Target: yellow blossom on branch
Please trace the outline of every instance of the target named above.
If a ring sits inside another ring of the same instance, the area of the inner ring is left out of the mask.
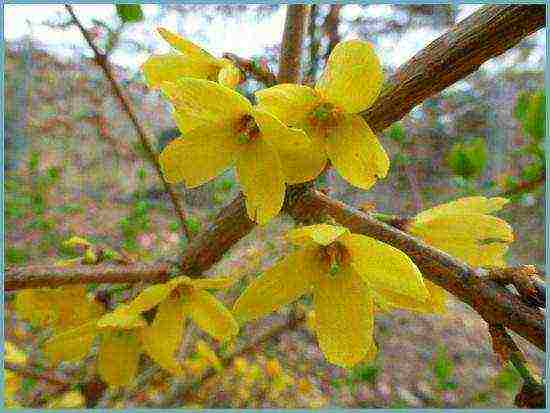
[[[183,137],[172,141],[160,155],[159,161],[166,180],[172,183],[184,181],[188,187],[196,187],[212,179],[234,165],[246,200],[246,205],[249,217],[260,224],[264,224],[279,213],[284,201],[286,179],[279,155],[281,148],[297,148],[308,145],[309,140],[303,131],[287,127],[276,118],[267,112],[254,108],[246,98],[234,91],[211,81],[188,78],[182,78],[173,83],[163,82],[162,89],[175,106],[174,116]]]
[[[379,94],[383,80],[382,68],[372,46],[367,42],[355,40],[338,43],[331,53],[324,72],[314,88],[292,84],[281,84],[256,92],[259,107],[270,112],[286,124],[304,130],[312,140],[311,148],[282,150],[281,155],[288,182],[292,184],[314,179],[324,168],[328,158],[341,176],[353,185],[363,189],[369,189],[378,179],[386,177],[389,167],[389,158],[374,133],[359,113],[371,106]]]
[[[252,282],[234,304],[233,311],[238,321],[244,322],[258,318],[277,310],[284,305],[295,301],[303,295],[313,293],[313,301],[315,310],[314,327],[321,349],[328,361],[341,366],[349,367],[376,353],[373,335],[375,301],[391,292],[416,302],[423,302],[429,297],[419,270],[406,254],[388,245],[360,234],[352,234],[344,227],[320,224],[293,230],[289,234],[290,240],[303,247],[278,263]]]
[[[217,81],[221,84],[233,88],[235,87],[243,80],[240,69],[233,64],[230,60],[223,58],[217,58],[193,43],[163,28],[159,28],[158,31],[165,41],[179,53],[173,53],[151,56],[144,64],[142,68],[148,85],[153,88],[159,88],[163,82],[167,81],[172,82],[182,77],[190,77]]]

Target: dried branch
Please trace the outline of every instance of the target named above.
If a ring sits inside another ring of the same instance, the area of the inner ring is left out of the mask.
[[[72,267],[48,266],[30,266],[6,268],[4,282],[4,291],[9,291],[32,288],[48,287],[53,288],[65,285],[74,284],[99,283],[110,283],[163,282],[169,279],[171,265],[166,263],[158,263],[156,264],[107,265],[80,265]]]
[[[489,5],[483,7],[464,20],[452,27],[449,32],[444,34],[423,49],[401,67],[397,71],[389,80],[374,105],[362,114],[372,128],[380,131],[402,118],[421,102],[474,72],[486,61],[503,53],[517,44],[525,37],[544,27],[545,23],[545,5]]]
[[[287,6],[287,12],[281,46],[278,79],[278,83],[299,83],[301,61],[302,47],[303,42],[305,25],[307,17],[307,5],[292,4]]]
[[[72,384],[71,382],[67,382],[60,379],[56,377],[53,373],[49,372],[40,372],[36,366],[32,366],[5,361],[4,362],[4,368],[13,372],[20,376],[34,379],[47,382],[49,384],[54,385],[59,387],[59,392],[61,392],[69,390]]]
[[[326,62],[330,54],[334,48],[340,41],[339,29],[340,19],[340,13],[343,6],[342,4],[331,4],[329,12],[326,16],[322,26],[323,30],[329,41],[327,49],[324,58]]]
[[[266,68],[261,67],[258,63],[253,60],[245,59],[238,56],[232,53],[224,53],[223,57],[228,59],[232,61],[242,72],[249,75],[255,79],[263,83],[267,87],[274,86],[277,82],[276,76],[270,71]]]
[[[102,69],[122,107],[127,114],[135,128],[141,143],[145,150],[151,162],[154,166],[160,179],[163,183],[165,190],[168,194],[172,202],[176,214],[180,222],[182,230],[187,239],[191,240],[192,236],[186,224],[186,215],[182,205],[172,186],[165,180],[158,162],[158,156],[149,139],[144,129],[140,123],[134,111],[130,102],[123,92],[115,78],[107,58],[105,54],[101,52],[94,42],[92,37],[77,17],[71,5],[67,4],[64,6],[72,18],[74,23],[79,29],[87,43],[94,53],[95,61]]]
[[[496,268],[488,271],[488,278],[502,285],[506,285],[510,284],[514,286],[525,303],[532,306],[545,308],[545,295],[544,274],[532,265],[521,265],[516,267],[504,268]]]

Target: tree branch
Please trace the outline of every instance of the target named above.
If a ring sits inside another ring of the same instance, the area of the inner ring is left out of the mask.
[[[282,41],[281,46],[278,79],[278,83],[299,83],[302,48],[306,18],[307,18],[307,5],[292,4],[287,6],[287,11]]]
[[[373,129],[380,131],[402,118],[421,102],[474,72],[485,62],[503,53],[513,47],[527,36],[544,27],[545,23],[545,5],[489,5],[483,7],[464,20],[452,27],[450,31],[441,36],[419,52],[401,67],[397,71],[387,82],[381,94],[373,106],[361,114]]]
[[[251,76],[255,79],[263,83],[267,87],[274,86],[277,82],[276,76],[270,71],[266,68],[262,68],[258,63],[252,60],[242,58],[232,53],[224,53],[223,57],[228,59],[232,61],[242,72]]]
[[[27,365],[4,361],[4,368],[13,372],[21,376],[47,382],[47,383],[52,385],[59,386],[59,392],[63,392],[69,390],[72,384],[57,378],[53,373],[49,372],[39,372],[37,367]]]
[[[48,266],[30,266],[6,268],[4,282],[4,291],[10,291],[24,289],[46,287],[54,288],[64,285],[94,283],[111,283],[164,282],[169,279],[171,265],[164,263],[152,264],[108,265],[80,265],[72,267]]]
[[[174,210],[180,222],[182,230],[187,239],[191,240],[192,236],[186,224],[186,215],[182,205],[172,186],[165,180],[158,162],[158,156],[149,139],[144,129],[141,125],[134,111],[130,102],[120,87],[114,76],[106,55],[101,52],[94,42],[89,33],[77,17],[71,5],[65,4],[66,9],[72,18],[74,23],[79,29],[87,43],[94,53],[96,63],[100,66],[103,71],[122,107],[129,117],[148,156],[164,186],[165,190],[168,194],[174,207]]]

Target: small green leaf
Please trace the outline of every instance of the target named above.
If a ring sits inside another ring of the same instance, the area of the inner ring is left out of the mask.
[[[139,4],[117,4],[116,7],[117,13],[121,20],[125,23],[133,23],[138,22],[143,20],[144,18],[143,12]]]

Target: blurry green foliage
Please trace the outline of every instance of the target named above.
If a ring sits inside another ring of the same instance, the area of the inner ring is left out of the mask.
[[[116,10],[118,15],[122,22],[127,23],[133,23],[138,22],[143,20],[144,18],[143,12],[139,4],[116,4]]]
[[[540,90],[532,94],[522,93],[518,98],[514,112],[515,117],[519,120],[525,133],[537,142],[541,142],[545,136],[546,112],[545,95],[543,90]]]
[[[380,368],[378,366],[371,364],[359,364],[353,368],[350,374],[350,378],[354,381],[366,382],[372,384],[374,384],[380,372]]]
[[[499,373],[496,377],[495,382],[496,386],[501,389],[514,395],[519,389],[521,385],[522,381],[521,376],[509,362]]]
[[[470,179],[480,176],[486,166],[487,160],[487,151],[485,142],[481,137],[468,142],[457,143],[452,147],[447,159],[448,164],[454,174],[462,177],[466,179]]]
[[[28,261],[30,257],[28,251],[25,249],[13,247],[7,247],[5,253],[5,259],[7,264],[17,265],[24,264]]]
[[[185,221],[186,226],[192,234],[196,234],[200,231],[201,224],[199,220],[193,216],[188,216]]]
[[[447,352],[444,346],[439,346],[436,350],[436,354],[435,359],[433,365],[433,370],[436,380],[437,387],[441,390],[452,390],[456,389],[457,385],[453,379],[454,371],[455,366],[453,361],[447,354]]]
[[[390,128],[387,136],[391,139],[397,142],[402,144],[405,143],[406,137],[405,130],[401,122],[397,122],[393,124]]]

